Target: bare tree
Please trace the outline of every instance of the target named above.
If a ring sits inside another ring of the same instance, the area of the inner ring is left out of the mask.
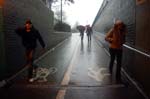
[[[73,1],[75,0],[51,0],[52,3],[56,3],[60,2],[60,4],[55,6],[57,10],[59,6],[60,8],[61,6],[60,11],[60,20],[62,24],[63,16],[63,5],[65,4],[69,5],[75,2]]]
[[[62,21],[61,20],[60,18],[62,17],[62,20],[65,21],[66,21],[66,19],[67,17],[65,12],[63,10],[61,15],[60,10],[56,10],[55,12],[55,16],[56,20]]]

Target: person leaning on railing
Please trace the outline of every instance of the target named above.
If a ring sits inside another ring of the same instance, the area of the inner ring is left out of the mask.
[[[114,25],[112,29],[110,29],[110,30],[106,35],[105,39],[108,43],[109,41],[110,46],[109,47],[110,56],[111,60],[110,58],[109,69],[109,70],[112,75],[114,61],[116,57],[117,62],[116,79],[119,83],[121,80],[121,72],[120,74],[121,69],[122,53],[122,47],[125,42],[126,27],[124,23],[120,20],[117,20]]]

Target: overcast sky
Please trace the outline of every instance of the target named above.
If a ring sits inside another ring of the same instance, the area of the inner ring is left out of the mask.
[[[102,3],[104,1],[102,0],[74,0],[75,2],[75,3],[70,5],[70,6],[65,5],[63,8],[63,9],[66,13],[67,18],[67,22],[72,26],[77,22],[82,25],[84,25],[88,24],[92,25],[93,22]]]

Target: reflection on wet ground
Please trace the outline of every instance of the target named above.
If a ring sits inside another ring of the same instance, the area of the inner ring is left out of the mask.
[[[92,40],[88,42],[86,35],[83,36],[85,36],[83,40],[84,41],[81,41],[79,33],[75,33],[77,34],[74,34],[68,39],[63,42],[52,51],[47,53],[45,56],[35,63],[39,66],[38,76],[37,74],[35,81],[33,83],[29,83],[26,78],[26,72],[22,75],[14,82],[8,87],[0,90],[1,95],[0,96],[0,97],[4,97],[4,99],[56,99],[133,99],[133,97],[137,99],[143,99],[143,97],[133,88],[128,87],[122,84],[116,84],[115,81],[108,71],[109,56],[107,55],[102,47],[97,44],[94,38],[92,38]],[[132,91],[132,93],[129,92]]]

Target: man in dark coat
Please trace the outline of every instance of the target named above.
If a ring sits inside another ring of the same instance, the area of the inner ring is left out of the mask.
[[[43,49],[45,48],[45,44],[40,34],[32,25],[32,24],[31,20],[27,20],[25,24],[25,27],[21,28],[17,28],[15,31],[22,39],[22,43],[26,50],[26,56],[27,66],[29,66],[28,73],[28,77],[30,82],[33,82],[33,71],[34,67],[33,62],[34,59],[33,58],[35,50],[35,49],[37,46],[37,40],[38,40],[43,48]]]
[[[82,41],[84,36],[85,27],[81,25],[78,25],[77,28],[79,30],[81,38]]]
[[[93,28],[89,25],[87,25],[86,28],[86,32],[88,37],[88,41],[91,41],[91,36],[93,32],[92,29]]]

